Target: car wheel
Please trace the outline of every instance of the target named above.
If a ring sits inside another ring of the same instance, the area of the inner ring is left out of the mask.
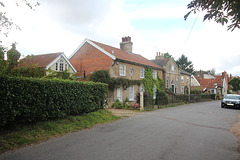
[[[224,108],[224,105],[221,105],[221,108]]]

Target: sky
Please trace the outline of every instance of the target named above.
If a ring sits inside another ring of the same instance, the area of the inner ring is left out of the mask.
[[[176,61],[183,53],[192,62],[195,70],[208,70],[215,69],[217,74],[226,71],[234,76],[240,76],[240,57],[239,44],[240,30],[236,29],[232,32],[227,30],[227,26],[223,26],[213,21],[202,21],[204,13],[191,14],[185,22],[184,15],[188,12],[187,5],[191,0],[93,0],[36,0],[28,0],[32,3],[38,2],[41,4],[32,10],[22,3],[19,3],[20,6],[16,6],[16,0],[1,0],[6,5],[0,9],[6,12],[7,16],[13,20],[22,30],[11,29],[7,37],[0,35],[2,44],[10,49],[11,43],[16,42],[18,51],[24,56],[38,54],[64,52],[68,58],[86,38],[119,48],[122,37],[130,36],[133,43],[133,52],[151,60],[155,58],[157,52],[165,53],[167,52],[173,56]]]

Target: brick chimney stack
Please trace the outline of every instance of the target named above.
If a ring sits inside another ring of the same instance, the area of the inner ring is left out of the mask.
[[[132,47],[133,43],[131,41],[131,37],[129,36],[127,37],[122,37],[122,42],[120,44],[120,49],[121,49],[131,54],[132,52]]]
[[[164,54],[159,52],[157,52],[156,55],[155,59],[157,60],[160,59],[164,59]]]
[[[199,75],[203,80],[204,78],[204,74],[202,70],[199,71]]]

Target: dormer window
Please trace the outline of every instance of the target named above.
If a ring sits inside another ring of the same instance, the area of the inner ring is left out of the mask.
[[[59,65],[60,69],[58,70],[63,71],[64,69],[64,62],[61,58],[60,63],[60,67]]]

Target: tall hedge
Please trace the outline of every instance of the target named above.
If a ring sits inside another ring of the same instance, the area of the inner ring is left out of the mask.
[[[107,85],[102,83],[86,82],[67,81],[59,80],[44,80],[28,78],[24,78],[8,77],[0,75],[0,114],[1,112],[0,121],[0,126],[10,125],[16,123],[25,123],[41,121],[52,119],[62,118],[66,117],[70,115],[77,115],[97,110],[103,107],[103,103],[104,103],[107,96],[108,89]]]

